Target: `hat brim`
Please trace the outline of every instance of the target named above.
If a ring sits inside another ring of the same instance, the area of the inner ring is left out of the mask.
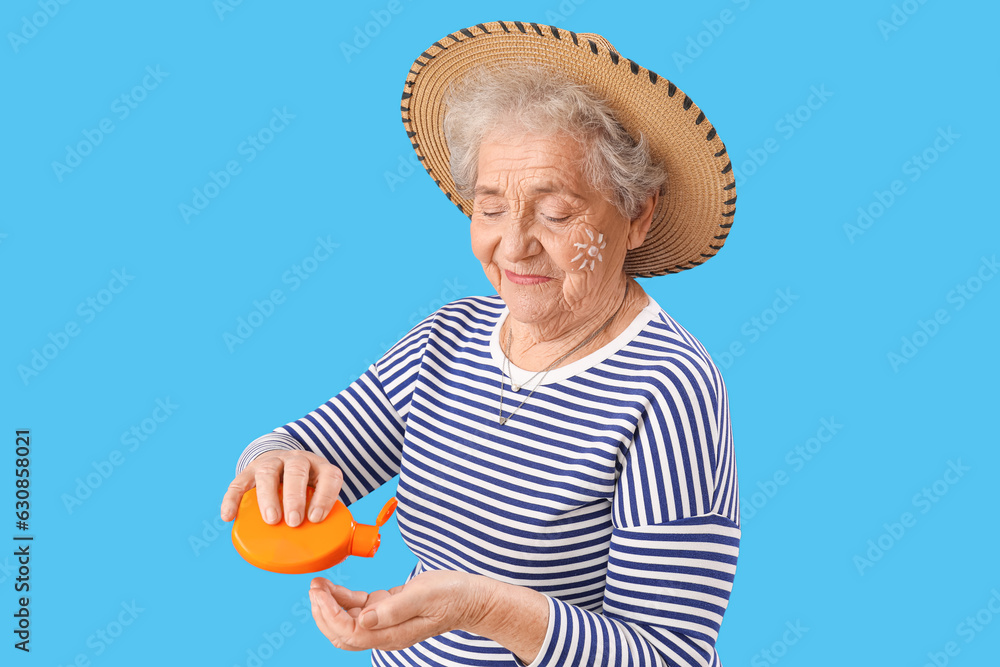
[[[444,137],[445,96],[449,86],[474,68],[529,64],[555,69],[572,80],[586,84],[613,108],[620,123],[633,137],[646,136],[653,157],[663,164],[668,174],[665,195],[661,198],[644,242],[627,253],[624,269],[630,276],[647,277],[675,273],[704,263],[722,248],[733,223],[736,199],[734,174],[724,143],[703,112],[673,83],[617,53],[603,37],[532,23],[495,21],[465,28],[438,40],[416,59],[406,78],[401,106],[403,124],[421,163],[446,196],[468,217],[472,216],[473,202],[458,195],[450,170],[450,153]]]

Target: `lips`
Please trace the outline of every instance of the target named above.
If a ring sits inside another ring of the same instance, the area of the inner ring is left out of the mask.
[[[552,279],[546,276],[528,274],[517,274],[505,269],[505,276],[512,282],[516,284],[528,285],[544,283]]]

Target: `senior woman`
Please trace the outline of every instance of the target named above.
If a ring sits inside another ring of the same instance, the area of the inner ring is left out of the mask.
[[[337,648],[371,651],[375,665],[721,665],[715,645],[735,573],[740,538],[737,483],[726,388],[708,353],[634,280],[695,267],[719,250],[730,228],[735,194],[725,148],[699,109],[671,83],[619,55],[604,38],[529,23],[495,22],[462,30],[436,42],[416,60],[403,92],[403,121],[414,148],[438,185],[469,218],[472,250],[498,294],[457,299],[424,319],[351,385],[306,416],[253,441],[242,454],[221,512],[231,520],[243,493],[255,485],[265,521],[321,521],[337,498],[349,505],[399,474],[397,518],[401,535],[419,561],[404,584],[386,592],[351,591],[317,576],[310,591],[315,623]],[[306,485],[316,487],[308,508],[305,502]]]

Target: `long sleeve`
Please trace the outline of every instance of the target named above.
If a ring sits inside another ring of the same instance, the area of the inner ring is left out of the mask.
[[[620,473],[612,506],[613,522],[602,614],[589,611],[549,596],[549,622],[542,648],[530,667],[603,664],[630,665],[710,666],[719,664],[715,644],[733,584],[740,540],[737,480],[726,391],[716,367],[703,358],[681,356],[665,363],[654,383],[646,411],[635,432],[632,445],[619,458]]]
[[[411,398],[434,315],[432,314],[416,326],[366,370],[364,374],[342,391],[308,414],[252,441],[239,457],[236,468],[237,475],[256,457],[267,451],[278,449],[308,451],[322,456],[343,471],[344,483],[339,499],[346,504],[354,503],[399,473],[405,425]]]

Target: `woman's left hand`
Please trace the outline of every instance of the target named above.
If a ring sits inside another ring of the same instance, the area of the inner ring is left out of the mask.
[[[451,630],[461,629],[472,632],[489,607],[490,582],[488,578],[463,572],[431,570],[421,573],[402,586],[371,593],[350,590],[321,577],[312,579],[310,591],[312,614],[319,628],[335,647],[347,650],[398,650]]]

